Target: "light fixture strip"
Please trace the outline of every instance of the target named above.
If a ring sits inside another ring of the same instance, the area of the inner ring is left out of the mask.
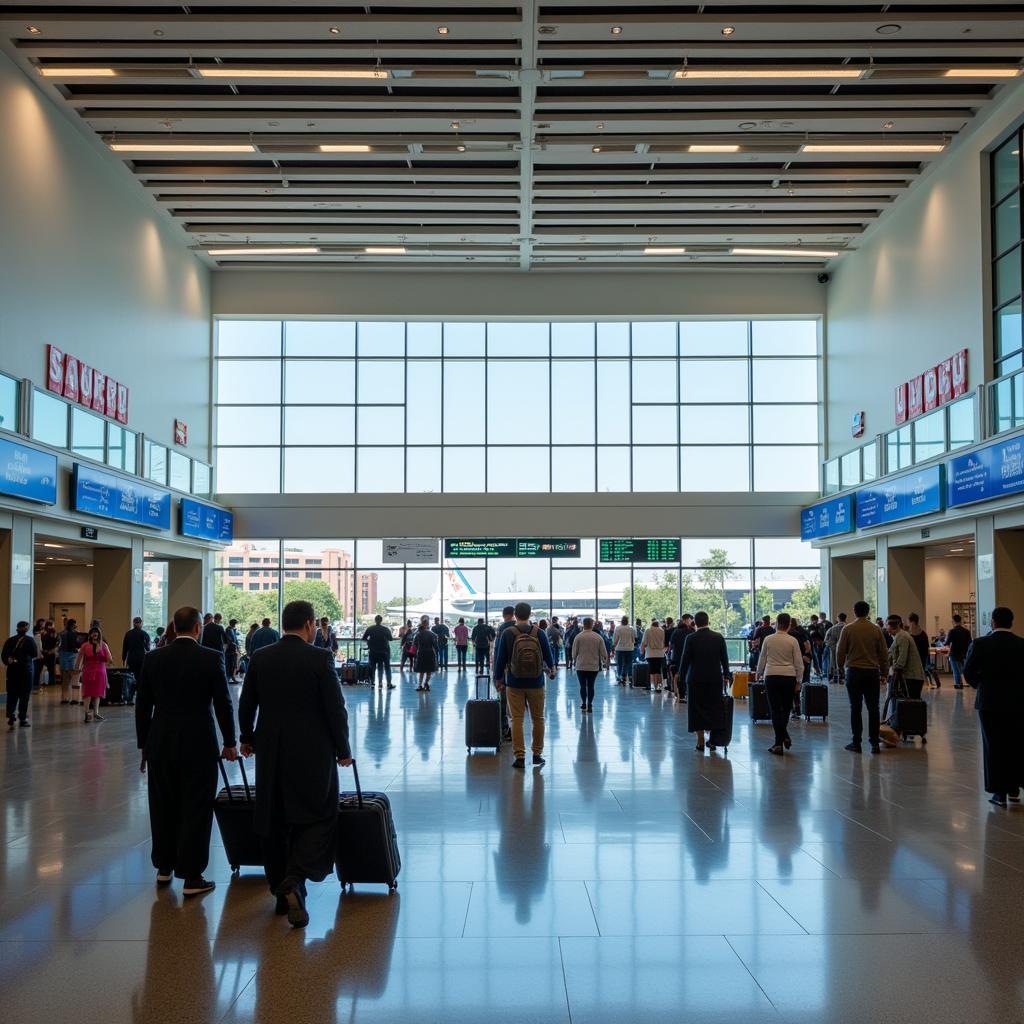
[[[731,254],[737,256],[774,256],[785,257],[832,258],[840,255],[838,250],[785,249],[738,247],[731,249]]]
[[[750,68],[724,69],[719,68],[699,68],[688,66],[674,72],[673,77],[677,79],[699,80],[730,79],[755,79],[816,79],[821,80],[860,79],[866,69],[854,68],[806,69]]]
[[[215,67],[201,67],[196,69],[202,78],[231,79],[366,79],[387,80],[392,76],[388,69],[378,68],[355,69],[319,68],[266,68],[217,66]]]
[[[117,77],[120,72],[109,67],[45,67],[39,69],[39,73],[42,77],[55,78],[69,78],[80,77],[102,78]]]
[[[320,249],[316,247],[252,247],[216,248],[210,248],[205,251],[211,256],[302,255],[315,255],[320,253]]]
[[[113,152],[126,152],[149,153],[163,152],[176,153],[255,153],[257,148],[252,144],[204,143],[146,143],[116,142],[112,141],[107,144]]]
[[[907,143],[893,142],[891,143],[804,143],[801,148],[804,153],[935,153],[942,152],[945,148],[945,143]]]

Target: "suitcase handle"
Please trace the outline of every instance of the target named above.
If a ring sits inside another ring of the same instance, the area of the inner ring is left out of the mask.
[[[231,789],[224,764],[224,760],[221,756],[218,760],[218,764],[226,789],[229,802],[234,802],[234,798]],[[237,760],[240,768],[247,802],[251,802],[253,798],[251,793],[243,760],[240,756]]]
[[[483,674],[477,674],[475,677],[475,695],[476,699],[479,699],[479,679],[482,677],[486,678],[487,682],[486,691],[486,698],[489,699],[491,676],[488,672]]]
[[[353,757],[351,766],[353,771],[357,800],[359,808],[362,809],[364,805],[363,802],[363,797],[360,783],[356,759]]]

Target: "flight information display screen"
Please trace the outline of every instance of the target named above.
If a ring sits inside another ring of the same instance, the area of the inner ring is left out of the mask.
[[[650,563],[678,562],[680,558],[680,540],[676,538],[603,538],[599,540],[599,562],[607,563],[652,562]]]
[[[579,558],[582,544],[580,538],[504,538],[472,539],[445,538],[445,558]]]

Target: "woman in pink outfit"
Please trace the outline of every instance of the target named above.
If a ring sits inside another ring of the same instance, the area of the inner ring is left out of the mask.
[[[112,655],[98,627],[92,627],[88,634],[88,638],[79,651],[76,671],[80,672],[82,700],[86,702],[85,723],[93,721],[99,722],[105,719],[99,714],[101,698],[105,697],[107,689],[107,665],[112,663]]]

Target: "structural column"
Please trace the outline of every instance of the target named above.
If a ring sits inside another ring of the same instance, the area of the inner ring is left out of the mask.
[[[830,614],[837,616],[839,612],[845,611],[852,620],[853,604],[864,597],[864,559],[860,556],[840,556],[829,559],[831,586],[831,602],[827,609]]]
[[[0,628],[4,629],[2,640],[13,634],[17,622],[21,620],[32,622],[33,576],[33,520],[28,516],[12,514],[10,518],[10,529],[0,530]],[[6,672],[0,670],[0,692],[6,692]]]
[[[128,548],[97,548],[94,559],[93,608],[93,618],[100,620],[108,640],[122,635],[131,625],[132,618],[143,615],[143,583],[144,539],[133,537]]]
[[[168,616],[172,615],[177,608],[188,606],[203,609],[209,606],[204,601],[204,561],[200,558],[174,558],[168,560]]]
[[[905,622],[909,613],[914,612],[923,617],[925,613],[925,549],[921,547],[888,547],[887,595],[886,614],[900,614]],[[881,587],[878,604],[882,604]]]

